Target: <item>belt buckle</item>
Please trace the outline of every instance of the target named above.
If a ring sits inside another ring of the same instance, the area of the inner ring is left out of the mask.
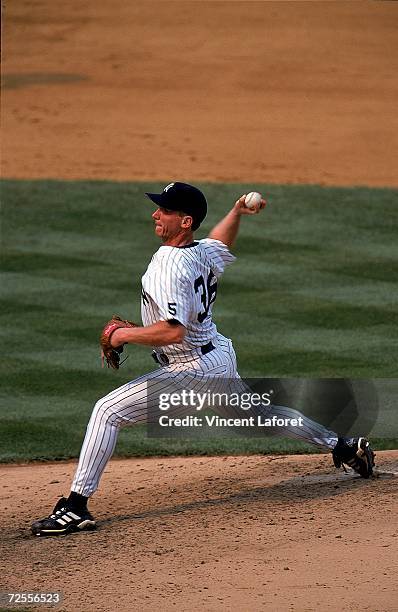
[[[166,354],[162,353],[161,353],[158,355],[161,365],[169,365],[169,360]]]

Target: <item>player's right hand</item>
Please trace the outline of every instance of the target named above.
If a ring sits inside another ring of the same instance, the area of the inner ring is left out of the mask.
[[[258,214],[261,210],[265,208],[266,204],[266,200],[262,198],[258,207],[250,209],[245,204],[246,193],[244,194],[235,202],[234,209],[239,214],[253,215]]]

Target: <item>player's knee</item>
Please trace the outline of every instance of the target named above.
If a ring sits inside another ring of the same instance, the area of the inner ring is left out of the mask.
[[[91,419],[96,421],[97,423],[101,422],[105,422],[112,425],[117,425],[120,420],[118,413],[117,406],[116,402],[112,401],[112,399],[106,396],[97,401],[94,406],[92,414]]]

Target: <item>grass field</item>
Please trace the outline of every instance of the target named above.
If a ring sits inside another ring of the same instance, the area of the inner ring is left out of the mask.
[[[98,354],[98,331],[113,312],[139,320],[140,279],[153,252],[159,247],[150,216],[152,209],[143,192],[162,189],[160,184],[144,183],[79,182],[3,180],[2,185],[2,371],[0,439],[0,461],[12,461],[74,457],[78,454],[88,416],[96,399],[122,383],[154,368],[147,348],[129,347],[130,358],[119,372],[101,370]],[[398,243],[398,192],[390,189],[344,188],[323,188],[319,186],[282,186],[250,185],[268,195],[269,205],[263,216],[244,220],[235,252],[239,259],[223,276],[213,316],[221,332],[233,338],[242,376],[297,377],[396,378],[398,370],[397,315]],[[304,451],[309,448],[287,440],[225,440],[194,443],[147,439],[141,428],[122,430],[116,451],[118,455],[235,452]],[[197,235],[202,238],[247,186],[243,185],[202,185],[210,204],[210,214]],[[393,440],[376,440],[380,447],[396,447],[396,415],[390,410],[387,416]]]

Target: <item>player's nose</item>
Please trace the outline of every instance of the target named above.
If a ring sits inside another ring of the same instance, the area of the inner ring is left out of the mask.
[[[158,207],[153,213],[152,216],[152,218],[156,220],[159,219],[159,214],[160,212]]]

